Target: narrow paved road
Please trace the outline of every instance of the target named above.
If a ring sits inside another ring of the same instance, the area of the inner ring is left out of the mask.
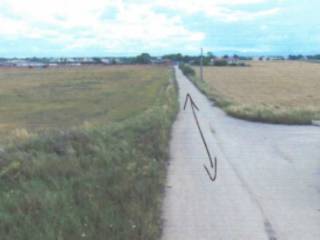
[[[163,240],[261,240],[320,240],[320,127],[308,126],[289,126],[254,123],[231,118],[210,103],[205,96],[201,93],[176,68],[176,74],[180,92],[179,97],[181,108],[187,93],[190,93],[200,109],[198,113],[199,119],[212,154],[218,157],[218,177],[216,182],[211,183],[203,168],[203,164],[209,165],[204,147],[194,121],[190,107],[185,111],[181,110],[174,125],[170,151],[171,155],[164,208],[164,225]]]

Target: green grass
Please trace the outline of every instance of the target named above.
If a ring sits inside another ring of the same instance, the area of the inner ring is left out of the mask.
[[[48,132],[42,132],[15,145],[9,145],[0,155],[0,235],[3,240],[9,240],[31,239],[36,240],[49,239],[117,239],[150,240],[159,238],[161,231],[161,203],[166,171],[167,149],[171,125],[175,117],[177,109],[176,89],[169,79],[172,73],[168,68],[157,70],[139,69],[147,73],[144,78],[151,76],[151,82],[142,84],[144,88],[140,91],[123,78],[127,87],[122,91],[115,90],[112,94],[119,95],[125,94],[127,98],[127,106],[120,110],[110,109],[115,120],[105,124],[61,130],[53,129]],[[141,100],[135,100],[135,94],[145,100],[150,99],[147,104]]]

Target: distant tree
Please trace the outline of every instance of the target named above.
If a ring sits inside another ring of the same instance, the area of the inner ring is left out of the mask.
[[[193,57],[191,56],[186,55],[182,57],[182,61],[186,63],[187,63],[193,60]]]
[[[193,76],[195,75],[195,71],[194,70],[190,65],[182,63],[181,64],[180,62],[179,67],[186,76]]]
[[[206,66],[210,65],[211,57],[204,57],[203,60],[203,65]]]
[[[214,66],[227,66],[228,64],[228,62],[224,59],[219,59],[214,61]]]
[[[184,60],[184,58],[182,54],[181,53],[177,53],[175,54],[171,54],[165,55],[161,58],[165,59],[169,59],[173,61],[177,61],[180,62]]]
[[[94,63],[98,64],[102,63],[102,62],[101,58],[95,57],[91,58],[93,59]]]
[[[211,58],[215,58],[215,55],[210,51],[208,52],[207,53],[207,57]]]
[[[308,55],[307,58],[311,60],[320,60],[320,54],[315,54],[317,55]]]
[[[135,60],[136,63],[141,64],[147,64],[151,63],[151,55],[147,53],[143,53],[139,55],[138,55]]]
[[[300,54],[298,55],[289,55],[288,58],[290,60],[299,60],[304,59],[304,56]]]
[[[252,57],[244,56],[239,56],[239,60],[242,60],[249,61],[253,59]]]
[[[224,55],[223,57],[224,59],[228,59],[230,57],[228,55]]]

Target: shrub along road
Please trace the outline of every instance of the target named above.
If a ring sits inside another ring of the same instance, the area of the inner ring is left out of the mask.
[[[214,106],[188,79],[183,76],[180,70],[176,69],[176,74],[179,87],[179,100],[182,108],[187,93],[190,93],[200,110],[197,114],[212,155],[218,157],[218,176],[215,182],[210,181],[204,169],[203,164],[209,165],[207,155],[197,128],[190,107],[185,111],[181,111],[173,128],[173,137],[171,143],[171,163],[169,168],[166,195],[164,206],[164,223],[163,240],[226,239],[240,240],[247,239],[269,239],[311,240],[320,239],[320,128],[313,126],[286,126],[247,122],[229,117],[222,111]]]

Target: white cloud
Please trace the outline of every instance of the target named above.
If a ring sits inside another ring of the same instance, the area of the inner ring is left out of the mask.
[[[268,46],[263,45],[258,47],[253,47],[247,48],[249,47],[237,47],[239,46],[231,47],[221,47],[207,48],[210,49],[214,52],[237,52],[245,54],[248,53],[258,53],[267,52],[271,50],[272,49]]]
[[[94,0],[83,2],[76,0],[57,0],[53,1],[35,0],[24,1],[18,0],[5,0],[0,3],[0,9],[9,14],[0,14],[0,36],[38,38],[42,38],[48,41],[63,43],[67,49],[98,47],[103,49],[116,51],[121,49],[126,50],[135,46],[148,50],[156,47],[160,47],[164,48],[170,45],[189,44],[193,44],[199,42],[205,38],[204,34],[200,32],[188,30],[179,17],[168,17],[152,10],[150,5],[143,5],[131,3],[125,3],[120,0],[112,1],[98,0]],[[102,15],[107,10],[115,11],[115,19],[103,19]]]
[[[252,12],[234,11],[227,10],[222,11],[220,16],[223,17],[225,21],[231,21],[229,22],[240,21],[247,21],[254,20],[260,17],[271,16],[276,14],[279,13],[280,9],[278,8],[273,8],[271,9],[254,12]]]
[[[168,0],[156,0],[151,3],[154,5],[166,8],[177,11],[181,13],[188,14],[190,15],[199,13],[209,17],[215,18],[216,20],[229,22],[238,21],[244,21],[253,20],[260,17],[273,15],[279,12],[279,8],[272,8],[253,12],[232,10],[230,7],[235,7],[240,5],[249,4],[256,4],[261,3],[268,2],[268,0],[178,0],[174,1]]]
[[[16,38],[30,38],[43,39],[47,41],[62,45],[65,49],[98,48],[110,51],[133,51],[150,50],[160,48],[169,48],[173,49],[185,46],[189,49],[199,47],[205,38],[205,33],[195,30],[191,30],[186,27],[181,17],[192,14],[203,14],[208,17],[223,21],[253,20],[260,17],[276,14],[279,10],[275,8],[255,12],[235,11],[229,7],[245,4],[255,4],[268,1],[266,0],[167,0],[155,0],[151,1],[143,0],[138,1],[128,0],[92,0],[88,1],[70,0],[0,0],[0,36]],[[175,16],[169,15],[164,11],[158,12],[158,8],[174,11]],[[115,16],[109,18],[103,15],[107,12]]]

